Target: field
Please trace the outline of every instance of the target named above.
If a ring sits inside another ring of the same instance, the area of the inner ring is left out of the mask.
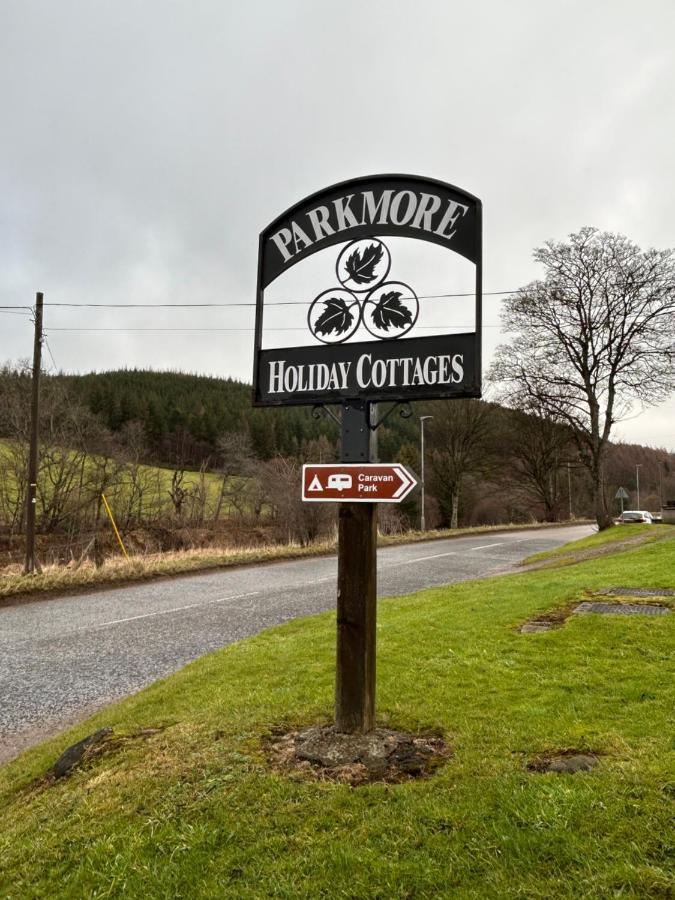
[[[173,508],[170,494],[174,469],[149,465],[119,464],[113,483],[107,490],[111,503],[125,509],[132,500],[135,485],[142,485],[143,491],[132,511],[140,520],[150,515],[157,517],[169,515]],[[204,514],[207,519],[213,518],[218,502],[223,481],[222,477],[214,473],[185,470],[181,486],[191,498],[204,493]],[[41,495],[49,502],[54,489],[54,481],[60,477],[65,480],[69,475],[69,463],[76,470],[79,466],[79,460],[74,452],[51,449],[49,453],[42,457]],[[2,491],[10,504],[16,500],[16,487],[15,464],[16,449],[8,440],[0,440],[0,473],[3,483]],[[83,482],[86,488],[92,483],[95,469],[105,463],[112,471],[115,467],[114,460],[93,456],[84,460]],[[232,510],[226,499],[219,514],[226,517]],[[230,488],[236,488],[239,479],[229,479]],[[22,449],[20,471],[24,471],[23,458],[26,451]]]
[[[375,784],[359,788],[272,771],[262,747],[271,730],[330,721],[332,715],[335,618],[331,614],[292,622],[203,658],[0,769],[0,897],[378,898],[666,898],[672,896],[673,700],[672,657],[675,617],[571,615],[561,628],[540,634],[521,634],[520,624],[612,587],[675,588],[675,529],[663,527],[659,539],[578,563],[422,592],[381,602],[378,629],[378,720],[391,727],[444,735],[453,755],[432,777],[395,785]],[[115,729],[111,750],[51,786],[40,780],[63,748],[104,725]],[[599,765],[591,771],[568,775],[530,771],[527,764],[546,753],[573,748],[598,755]]]

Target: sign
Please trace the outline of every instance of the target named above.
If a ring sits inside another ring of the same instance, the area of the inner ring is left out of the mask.
[[[260,234],[254,363],[254,406],[309,405],[359,400],[369,402],[481,396],[481,295],[482,259],[481,200],[444,182],[407,175],[378,175],[340,183],[308,197],[277,218]],[[420,311],[420,300],[403,267],[384,239],[389,235],[431,242],[460,255],[475,265],[475,289],[472,304],[475,311],[475,330],[458,334],[423,336],[414,333]],[[299,346],[277,349],[262,347],[265,333],[265,292],[276,279],[312,254],[332,248],[322,278],[308,294],[306,306],[306,333]]]
[[[259,399],[265,403],[300,404],[322,402],[329,403],[367,396],[381,400],[406,400],[413,396],[419,399],[464,396],[474,396],[467,387],[477,382],[476,358],[473,335],[461,334],[449,336],[438,336],[383,343],[369,342],[323,347],[318,353],[315,347],[263,350],[260,355]]]
[[[375,727],[375,674],[377,594],[377,503],[400,503],[418,483],[401,464],[375,464],[377,430],[395,406],[376,422],[372,406],[379,401],[408,402],[421,399],[481,397],[482,204],[478,198],[447,183],[408,175],[377,175],[343,182],[309,196],[286,211],[261,232],[259,242],[253,381],[253,406],[341,404],[342,464],[303,465],[303,501],[340,503],[338,519],[337,628],[335,726],[337,733],[368,733]],[[424,260],[415,241],[429,242],[460,256],[473,266],[474,292],[451,295],[449,284],[426,296],[415,286],[415,271],[436,271],[436,265]],[[462,334],[430,322],[424,304],[433,299],[453,304],[453,311],[462,311]],[[281,277],[316,253],[316,257],[293,277]],[[283,347],[289,334],[301,333],[294,345]],[[465,318],[467,304],[474,314]]]
[[[615,499],[619,499],[624,500],[629,499],[629,495],[627,491],[623,487],[619,487],[615,495]]]
[[[308,464],[303,466],[302,499],[309,502],[374,502],[397,503],[405,499],[418,483],[405,467],[399,464]]]

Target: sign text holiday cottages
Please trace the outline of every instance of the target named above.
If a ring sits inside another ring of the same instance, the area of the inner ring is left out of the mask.
[[[362,353],[355,361],[344,359],[330,363],[289,364],[283,359],[269,361],[269,394],[323,391],[359,392],[374,388],[380,389],[387,388],[396,389],[410,387],[434,385],[448,385],[460,383],[464,375],[464,355],[460,353],[431,356],[400,356],[387,359],[373,359],[373,353]]]

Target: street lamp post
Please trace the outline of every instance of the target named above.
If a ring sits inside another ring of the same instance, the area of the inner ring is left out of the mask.
[[[643,464],[636,464],[636,476],[637,498],[637,509],[640,510],[640,494],[639,473],[639,469]]]
[[[426,531],[425,510],[425,461],[424,438],[424,422],[434,417],[430,415],[420,417],[421,439],[421,449],[420,447],[421,460],[421,531]]]

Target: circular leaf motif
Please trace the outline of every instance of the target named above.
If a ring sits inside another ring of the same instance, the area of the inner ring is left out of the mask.
[[[383,242],[376,238],[367,238],[354,241],[344,247],[338,258],[336,266],[336,272],[339,282],[348,290],[358,293],[372,290],[386,278],[389,271],[391,260],[389,251]]]
[[[333,288],[318,295],[310,306],[308,313],[308,327],[312,334],[320,341],[327,344],[340,343],[349,339],[358,328],[361,320],[361,310],[357,297],[349,291],[342,288]]]
[[[417,319],[419,312],[419,301],[414,291],[406,284],[399,282],[386,282],[370,292],[366,298],[362,317],[367,330],[374,336],[381,339],[394,339],[402,336],[411,330]]]

